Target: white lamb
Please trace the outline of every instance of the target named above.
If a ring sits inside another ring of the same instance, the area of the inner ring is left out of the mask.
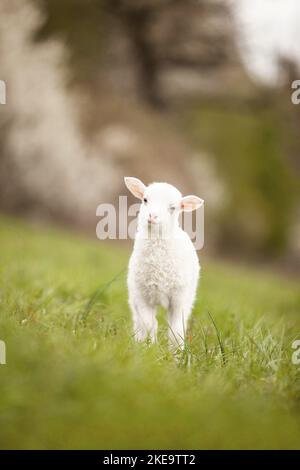
[[[129,301],[133,316],[134,335],[137,341],[142,341],[149,337],[153,343],[157,340],[157,333],[156,307],[160,305],[168,310],[169,338],[171,345],[183,347],[187,323],[195,298],[200,268],[198,258],[192,242],[187,233],[180,227],[178,219],[181,211],[193,211],[202,205],[204,201],[196,196],[184,196],[173,186],[166,183],[153,183],[146,187],[139,179],[132,177],[124,177],[125,183],[130,192],[142,201],[138,218],[137,231],[132,255],[129,264],[128,279]]]

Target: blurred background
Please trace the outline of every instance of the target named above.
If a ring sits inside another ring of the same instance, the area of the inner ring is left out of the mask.
[[[299,41],[300,3],[296,0],[142,0],[0,0],[0,79],[5,81],[7,89],[7,105],[0,105],[0,211],[43,222],[67,225],[95,236],[97,205],[103,202],[117,202],[119,194],[127,194],[122,180],[125,175],[137,176],[147,183],[157,180],[173,183],[184,193],[195,193],[205,200],[205,250],[217,256],[277,264],[293,272],[299,271],[300,259],[299,183],[300,163],[300,107],[291,103],[291,82],[300,78],[300,56]]]
[[[0,0],[0,80],[6,83],[6,104],[0,104],[0,339],[6,343],[7,365],[0,365],[0,448],[9,449],[106,449],[256,449],[298,449],[300,440],[300,392],[299,365],[293,364],[294,341],[300,338],[300,191],[300,105],[292,104],[292,82],[300,79],[300,0]],[[203,273],[183,352],[175,357],[167,349],[167,319],[161,308],[158,313],[159,341],[154,347],[134,343],[125,280],[132,240],[104,242],[96,239],[96,207],[102,203],[118,203],[118,195],[129,195],[122,178],[132,175],[146,182],[169,181],[186,194],[196,194],[205,200],[205,245],[200,254]]]

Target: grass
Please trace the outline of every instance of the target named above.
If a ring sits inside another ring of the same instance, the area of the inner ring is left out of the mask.
[[[8,364],[0,366],[0,447],[21,449],[80,448],[164,448],[168,449],[193,448],[225,449],[240,448],[300,448],[299,370],[291,361],[292,351],[291,344],[300,331],[300,298],[298,283],[264,272],[204,260],[200,289],[189,331],[186,350],[176,358],[167,350],[165,337],[166,323],[160,311],[160,336],[158,345],[135,344],[132,337],[126,289],[126,267],[129,253],[116,244],[92,241],[57,230],[34,227],[12,219],[0,218],[0,339],[6,342]]]

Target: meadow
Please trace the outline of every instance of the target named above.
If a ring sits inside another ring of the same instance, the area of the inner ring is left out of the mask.
[[[292,363],[292,341],[300,336],[300,301],[299,282],[266,270],[210,260],[200,254],[202,269],[201,281],[184,351],[174,354],[168,350],[166,339],[167,326],[163,310],[159,312],[160,338],[156,345],[136,344],[132,336],[130,314],[127,303],[126,268],[130,251],[116,242],[100,242],[67,231],[34,225],[11,218],[0,217],[0,340],[5,341],[7,353],[7,364],[0,367],[0,448],[5,449],[118,449],[281,449],[300,448],[300,396],[299,367]]]

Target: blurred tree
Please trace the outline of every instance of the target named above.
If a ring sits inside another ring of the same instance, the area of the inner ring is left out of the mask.
[[[53,37],[60,39],[68,46],[69,57],[74,72],[72,78],[90,85],[94,82],[98,80],[99,58],[103,50],[106,35],[108,34],[109,26],[105,13],[101,7],[105,0],[34,0],[43,14],[43,21],[39,27],[35,32],[34,37],[35,41],[43,41]]]
[[[202,73],[220,68],[226,65],[239,63],[235,42],[234,28],[228,4],[223,0],[88,0],[84,2],[80,0],[35,0],[42,6],[45,13],[45,20],[36,37],[39,40],[55,35],[62,36],[70,47],[74,70],[74,77],[87,83],[92,79],[98,77],[101,70],[106,64],[102,57],[108,51],[111,60],[133,62],[139,94],[146,102],[155,107],[162,107],[167,103],[161,85],[162,77],[167,73],[196,71],[199,80]],[[121,48],[121,56],[111,54],[111,50],[122,42],[128,44],[128,49]],[[119,83],[122,87],[122,76]],[[124,61],[124,52],[127,57]]]
[[[110,178],[111,198],[117,195],[125,169],[155,179],[164,175],[171,179],[177,176],[180,182],[195,180],[195,189],[207,200],[207,221],[215,211],[209,193],[218,194],[213,224],[208,224],[211,238],[211,226],[215,226],[215,243],[223,252],[230,249],[244,253],[277,254],[291,246],[289,232],[295,220],[296,191],[292,172],[299,169],[299,108],[290,104],[290,81],[295,72],[290,72],[285,92],[281,96],[277,89],[264,89],[253,84],[244,70],[237,52],[235,30],[227,0],[2,0],[0,7],[2,21],[0,25],[0,49],[1,69],[12,89],[10,113],[0,115],[1,202],[9,201],[9,209],[45,207],[56,217],[58,213],[69,214],[75,200],[83,215],[87,213],[86,207],[93,208]],[[177,127],[173,128],[157,113],[151,113],[141,102],[160,109],[169,104],[176,105],[168,116],[176,119]],[[65,90],[66,49],[69,55],[73,80],[82,86],[77,89]],[[102,180],[103,188],[99,187],[98,174],[107,175]],[[202,171],[204,161],[211,170]],[[185,140],[192,144],[193,150],[185,144]],[[83,220],[76,212],[77,223]],[[138,94],[140,101],[133,100]]]

